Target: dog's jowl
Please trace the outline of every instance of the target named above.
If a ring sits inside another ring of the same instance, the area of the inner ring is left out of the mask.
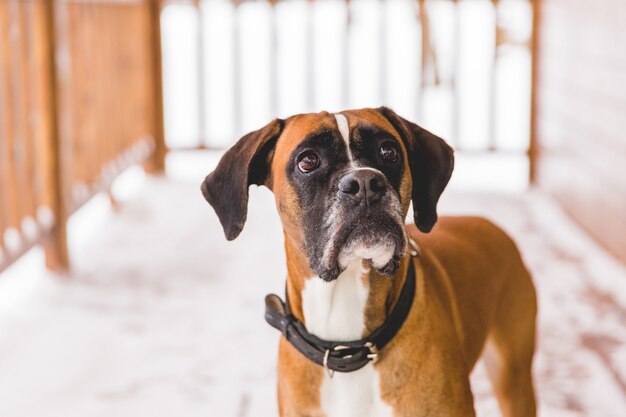
[[[278,404],[281,417],[474,416],[469,374],[482,354],[504,417],[531,417],[536,414],[531,372],[535,333],[536,299],[532,281],[513,242],[504,232],[486,220],[474,217],[437,217],[437,203],[452,174],[454,159],[452,150],[441,138],[402,118],[388,108],[296,115],[284,120],[277,119],[240,139],[224,156],[202,185],[202,193],[215,210],[229,241],[239,236],[247,216],[248,186],[264,185],[273,191],[284,231],[288,275],[286,301],[272,295],[267,297],[267,321],[283,333],[279,348],[278,375]],[[405,218],[412,202],[414,225],[405,225]]]

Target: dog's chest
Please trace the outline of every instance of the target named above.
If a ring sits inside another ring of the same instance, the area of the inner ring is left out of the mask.
[[[365,328],[364,313],[369,291],[367,282],[361,278],[363,274],[360,261],[349,266],[335,281],[328,283],[316,278],[308,280],[302,293],[302,304],[307,330],[321,338],[329,340],[353,340],[361,338]],[[347,373],[335,372],[331,378],[326,371],[320,390],[321,409],[327,417],[392,417],[391,407],[384,402],[380,395],[380,377],[371,363],[359,370]]]

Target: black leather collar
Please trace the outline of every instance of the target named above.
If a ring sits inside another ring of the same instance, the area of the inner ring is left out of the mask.
[[[365,338],[353,341],[331,341],[323,340],[308,332],[303,324],[291,314],[288,307],[279,296],[272,294],[267,295],[265,299],[266,305],[265,319],[270,325],[279,330],[290,343],[301,353],[310,360],[317,364],[325,367],[331,375],[333,371],[348,372],[358,370],[370,362],[375,362],[378,358],[378,352],[388,344],[398,332],[407,318],[413,302],[415,291],[415,276],[414,261],[411,256],[405,281],[396,305],[381,326]]]

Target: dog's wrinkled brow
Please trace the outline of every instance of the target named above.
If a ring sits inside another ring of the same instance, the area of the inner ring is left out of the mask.
[[[299,148],[310,146],[317,146],[326,144],[330,141],[336,140],[336,133],[331,130],[326,128],[327,129],[320,130],[316,132],[312,132],[303,138],[298,147]]]
[[[388,138],[394,140],[398,139],[390,132],[377,126],[366,124],[359,123],[355,129],[354,135],[362,139],[374,137],[383,138]]]

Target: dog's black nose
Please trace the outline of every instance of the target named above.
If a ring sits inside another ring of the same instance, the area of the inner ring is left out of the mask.
[[[339,180],[338,187],[341,194],[349,196],[360,202],[364,201],[369,205],[380,200],[386,191],[387,185],[385,176],[379,171],[371,169],[356,169],[347,173]]]

